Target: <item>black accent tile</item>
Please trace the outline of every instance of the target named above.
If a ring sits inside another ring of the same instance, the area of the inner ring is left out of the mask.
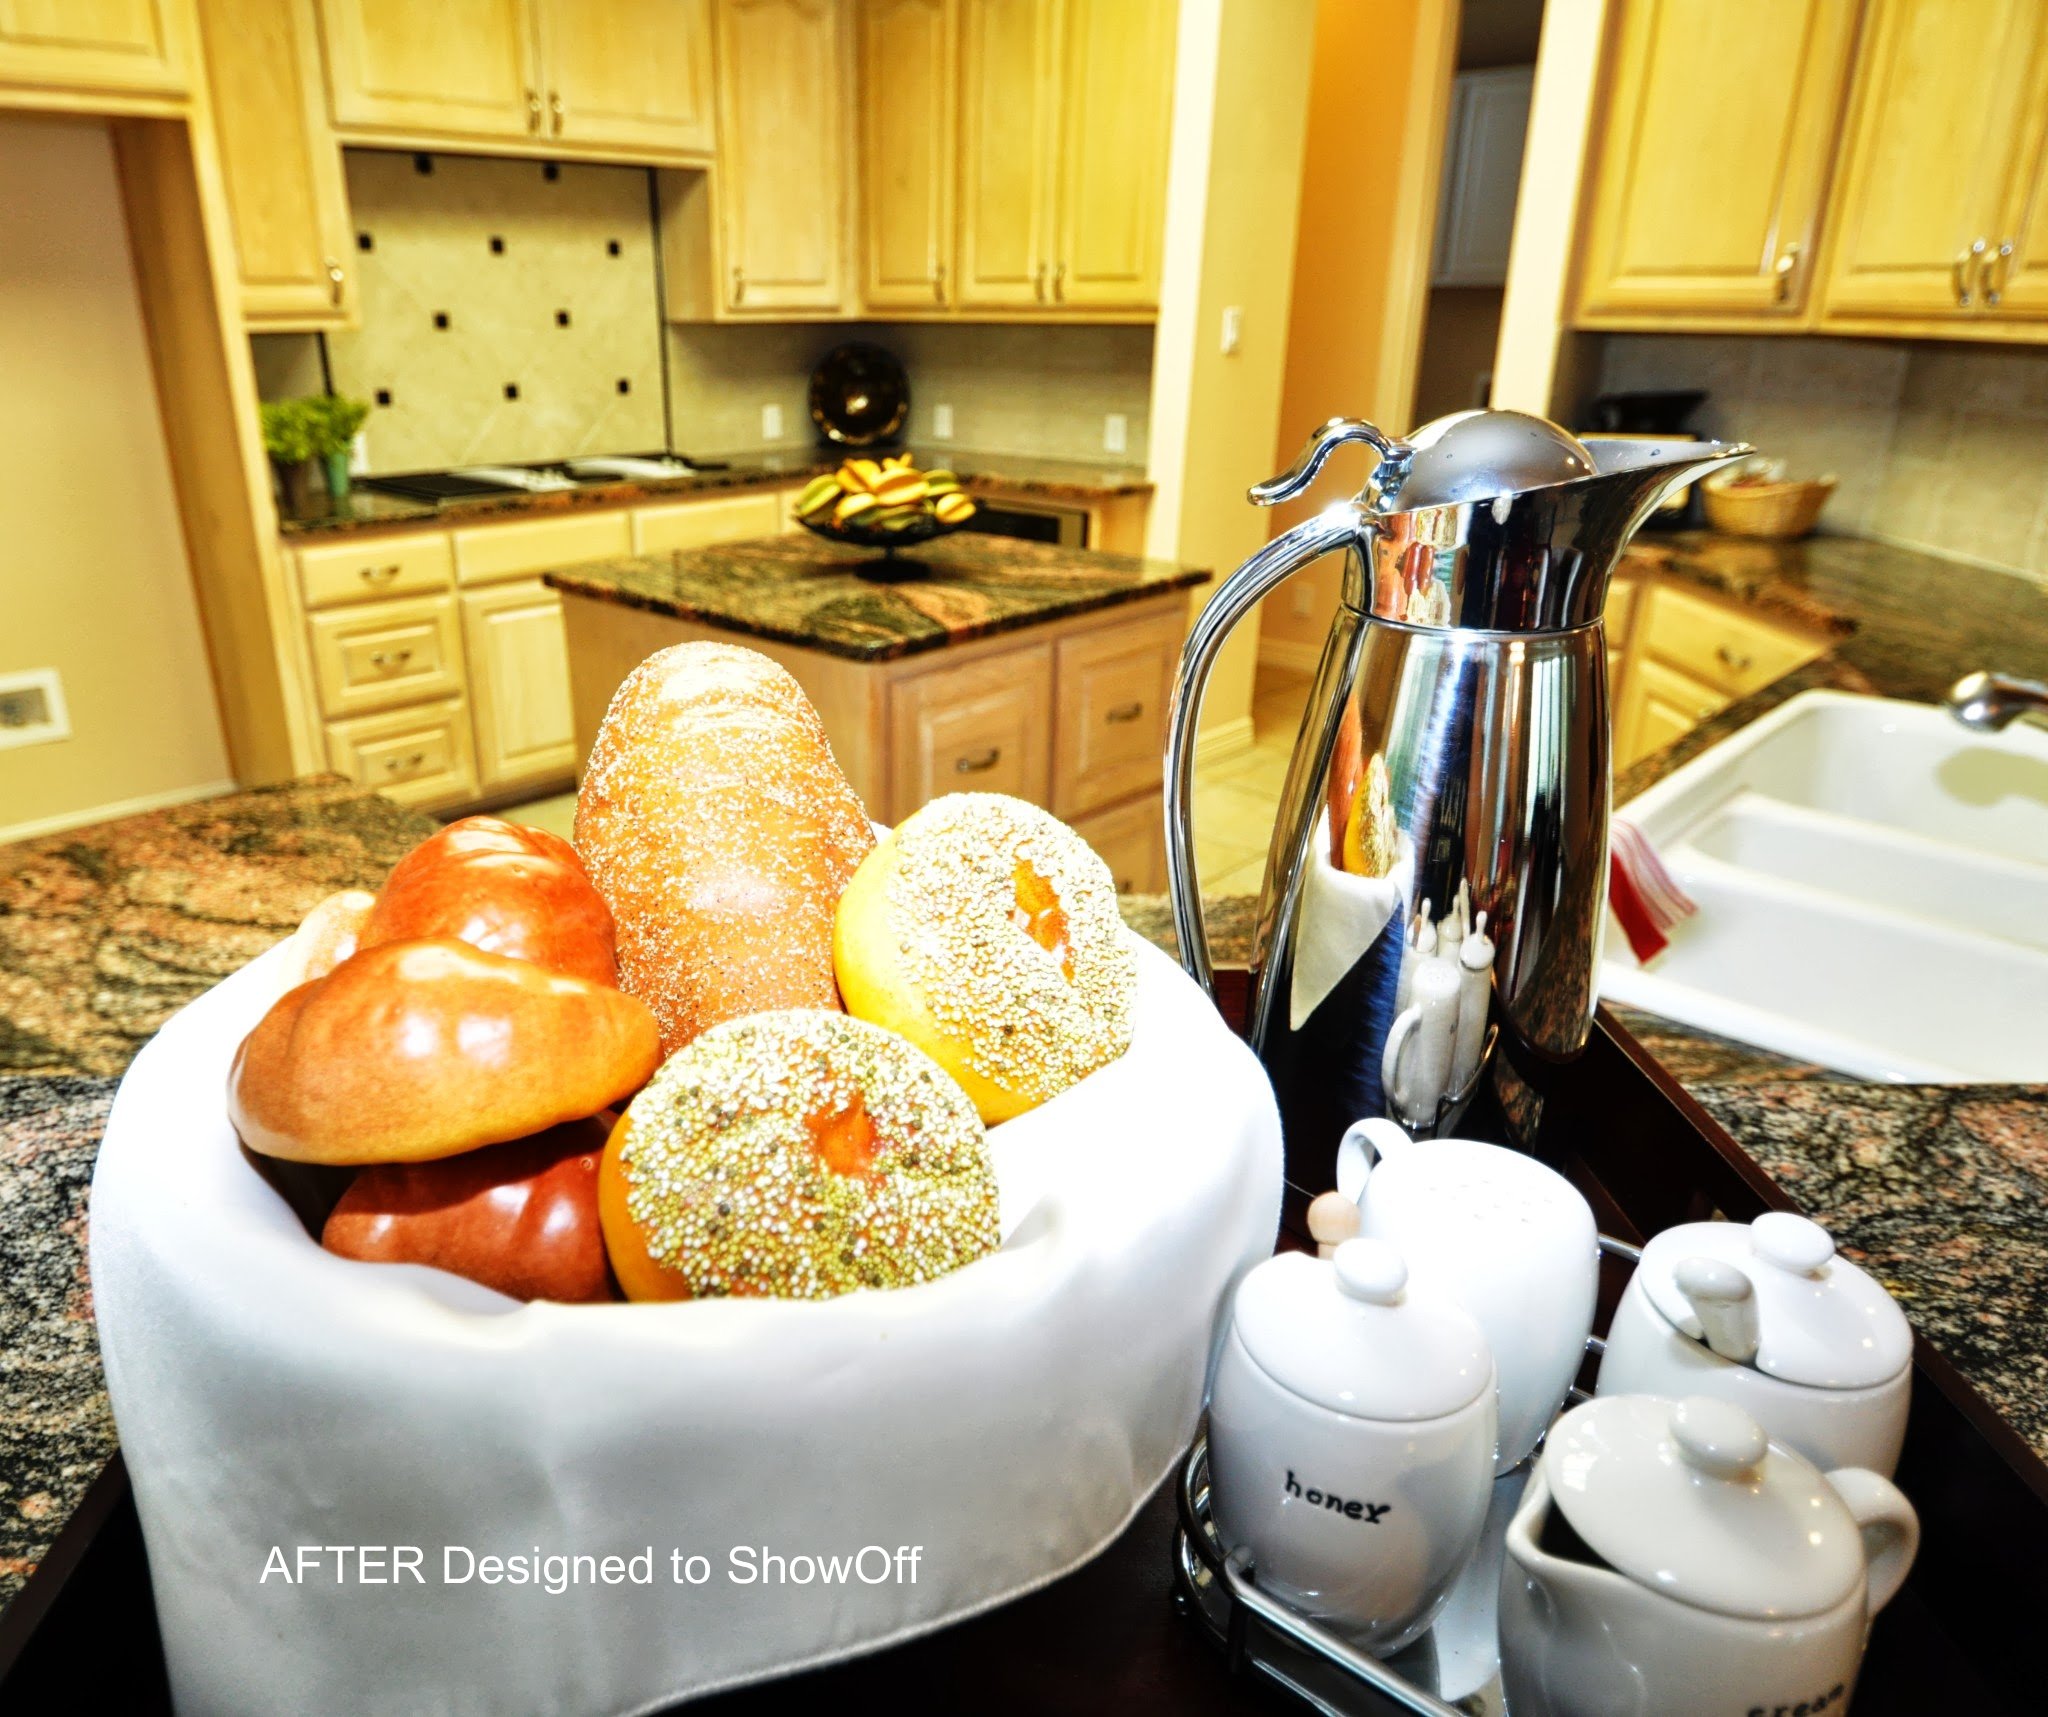
[[[387,408],[392,402],[392,391],[386,387],[375,390],[374,397],[376,405]]]
[[[357,232],[355,242],[359,251],[368,252],[374,249],[374,237],[368,230]]]
[[[555,313],[555,322],[558,327],[569,327],[571,322],[571,313],[565,309],[558,309]]]
[[[436,329],[446,330],[450,324],[449,314],[443,310],[434,313],[433,321]]]
[[[630,393],[631,389],[630,379],[621,377],[617,380],[616,391],[622,395]]]
[[[508,400],[517,400],[521,394],[517,383],[507,383],[504,387],[504,397]]]
[[[620,241],[614,239],[608,241],[607,248],[609,256],[616,257],[622,255],[622,247]]]
[[[416,173],[423,175],[431,175],[434,170],[434,159],[430,153],[420,152],[413,155],[413,163]]]
[[[501,235],[492,235],[489,240],[489,249],[493,255],[502,255],[505,251],[505,241]]]
[[[560,176],[560,168],[558,163],[552,162],[545,162],[542,168],[543,179],[548,182],[558,181]]]

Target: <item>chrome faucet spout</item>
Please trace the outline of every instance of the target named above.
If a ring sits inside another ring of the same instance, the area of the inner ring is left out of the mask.
[[[1980,732],[2000,732],[2017,719],[2027,718],[2048,725],[2048,685],[1979,670],[1963,677],[1950,688],[1944,703],[1949,713],[1962,724]]]

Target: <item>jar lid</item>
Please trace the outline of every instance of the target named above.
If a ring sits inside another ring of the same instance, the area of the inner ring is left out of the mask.
[[[1836,1253],[1830,1234],[1818,1224],[1790,1212],[1769,1212],[1749,1223],[1705,1222],[1681,1225],[1660,1233],[1646,1245],[1636,1273],[1650,1301],[1675,1328],[1694,1340],[1712,1340],[1697,1308],[1707,1296],[1749,1298],[1749,1307],[1737,1307],[1749,1341],[1710,1341],[1717,1352],[1792,1384],[1822,1388],[1865,1388],[1888,1381],[1911,1362],[1913,1337],[1909,1323],[1881,1282]]]
[[[1341,1244],[1329,1261],[1294,1252],[1278,1254],[1253,1269],[1239,1286],[1234,1303],[1234,1326],[1251,1358],[1284,1389],[1331,1411],[1358,1419],[1416,1421],[1439,1418],[1463,1408],[1493,1386],[1493,1361],[1477,1321],[1448,1300],[1409,1290],[1407,1265],[1393,1246],[1379,1239],[1353,1239]]]
[[[1769,1619],[1817,1615],[1843,1601],[1867,1576],[1861,1532],[1846,1505],[1813,1465],[1780,1443],[1770,1443],[1754,1418],[1732,1403],[1700,1395],[1675,1402],[1658,1397],[1623,1395],[1596,1398],[1569,1411],[1550,1430],[1541,1459],[1543,1475],[1559,1511],[1591,1550],[1623,1576],[1688,1605],[1730,1616]]]

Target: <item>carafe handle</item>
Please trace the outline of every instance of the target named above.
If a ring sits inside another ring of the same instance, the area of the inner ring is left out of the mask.
[[[1366,442],[1380,457],[1366,491],[1373,499],[1394,494],[1405,476],[1415,448],[1393,439],[1368,421],[1337,416],[1324,421],[1313,433],[1293,463],[1284,473],[1253,486],[1247,493],[1255,505],[1272,506],[1298,496],[1309,487],[1332,451],[1349,442]]]
[[[1357,508],[1340,502],[1273,539],[1226,580],[1204,608],[1184,646],[1169,718],[1165,770],[1166,854],[1171,904],[1182,965],[1214,997],[1214,981],[1194,859],[1192,784],[1195,730],[1213,663],[1230,631],[1253,606],[1285,579],[1328,552],[1358,540],[1363,529]]]

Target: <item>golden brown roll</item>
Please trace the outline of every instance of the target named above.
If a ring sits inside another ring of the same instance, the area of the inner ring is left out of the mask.
[[[336,1164],[430,1160],[525,1136],[617,1104],[646,1082],[661,1058],[655,1022],[644,1004],[612,988],[450,939],[393,942],[358,952],[320,980],[297,987],[278,1001],[239,1047],[230,1075],[228,1111],[248,1147],[290,1160]]]
[[[804,1009],[756,1015],[714,1027],[667,1061],[614,1130],[599,1175],[599,1208],[614,1273],[629,1299],[654,1300],[732,1296],[824,1298],[855,1289],[904,1286],[931,1279],[995,1250],[998,1238],[997,1190],[983,1129],[967,1096],[931,1059],[898,1036],[838,1013]]]
[[[649,657],[620,685],[598,732],[579,791],[575,844],[614,917],[620,986],[652,1007],[669,1053],[724,1019],[782,1007],[838,1008],[832,961],[832,922],[841,891],[875,840],[862,806],[836,765],[818,715],[792,675],[756,651],[701,641],[674,646]]]
[[[1043,1103],[1129,1048],[1136,969],[1109,868],[1071,828],[1037,806],[1007,796],[969,793],[936,798],[897,826],[865,860],[841,899],[836,932],[837,976],[849,1012],[908,1037],[955,1077],[973,1100],[985,1122],[995,1124]]]
[[[357,951],[363,930],[377,898],[368,891],[350,889],[331,894],[318,902],[286,941],[281,978],[287,989],[321,978]]]

